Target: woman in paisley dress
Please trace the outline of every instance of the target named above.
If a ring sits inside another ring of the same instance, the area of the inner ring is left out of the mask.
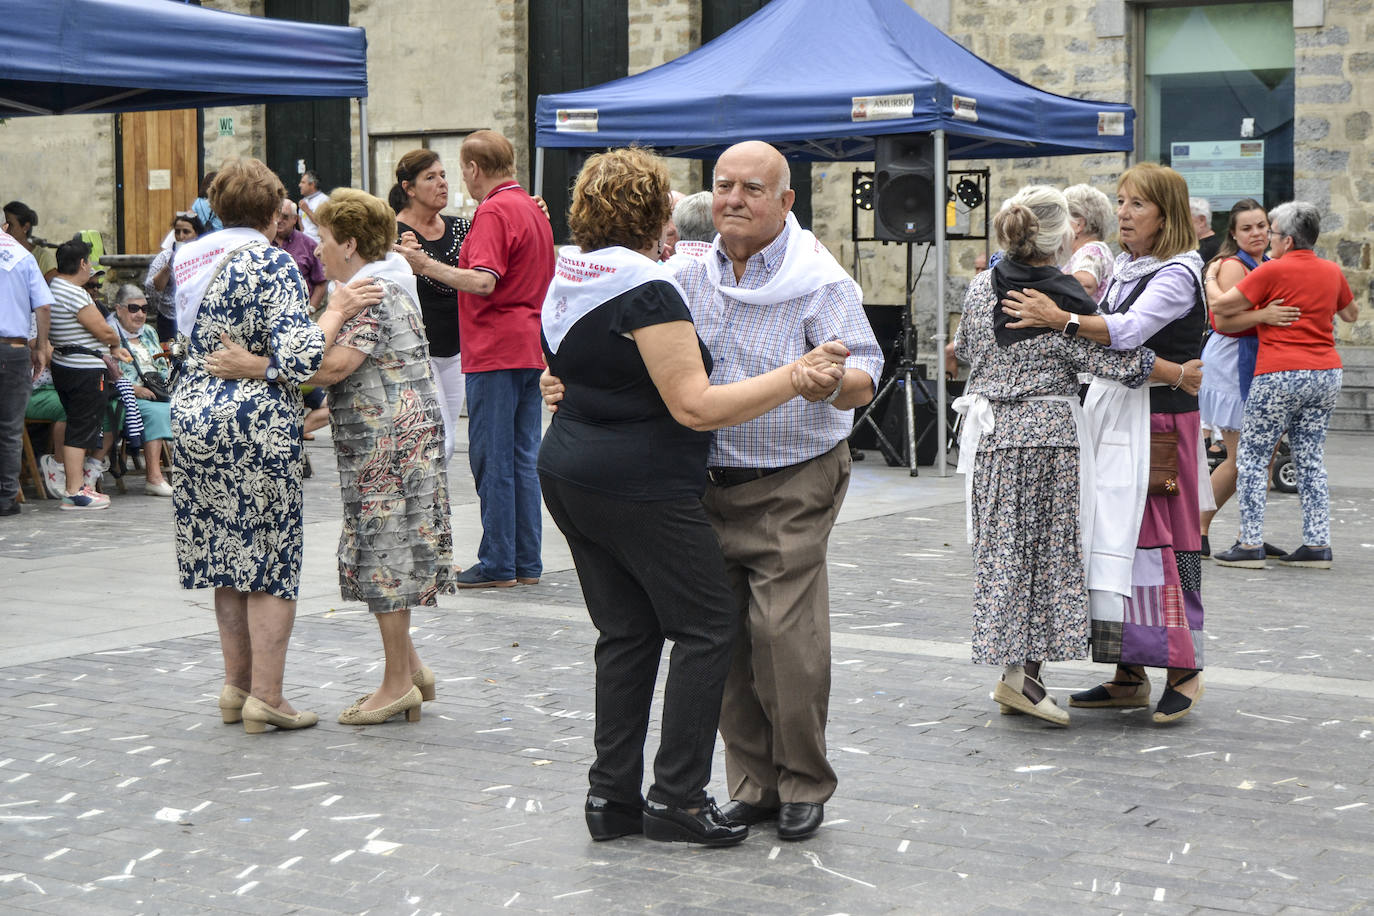
[[[286,650],[293,625],[302,553],[302,402],[299,386],[318,370],[325,350],[325,333],[308,319],[306,286],[290,254],[268,243],[284,190],[278,178],[260,161],[251,159],[226,162],[209,188],[210,202],[227,227],[180,247],[176,259],[178,329],[185,338],[185,364],[170,408],[178,467],[172,476],[177,561],[183,588],[215,588],[215,606],[225,664],[225,683],[219,701],[224,722],[243,721],[246,732],[259,733],[269,723],[281,728],[306,728],[318,721],[314,713],[297,712],[281,692]],[[210,373],[209,364],[228,342],[272,359],[265,379],[221,379]]]
[[[1067,204],[1061,192],[1046,186],[1029,186],[1010,199],[994,221],[1004,259],[970,283],[955,340],[956,355],[972,367],[966,394],[954,406],[965,415],[961,436],[959,470],[967,475],[969,533],[976,569],[972,648],[974,662],[1006,666],[993,694],[1004,713],[1025,713],[1064,727],[1069,715],[1047,696],[1041,677],[1042,662],[1086,658],[1088,650],[1088,596],[1085,582],[1080,465],[1078,373],[1086,372],[1138,388],[1150,378],[1176,380],[1180,367],[1143,348],[1115,352],[1069,333],[1075,328],[1013,330],[997,304],[1007,287],[1040,289],[1078,318],[1095,307],[1077,279],[1056,268],[1072,233]]]
[[[344,509],[339,554],[340,585],[343,599],[365,602],[378,621],[386,664],[380,687],[339,714],[341,724],[377,724],[405,712],[408,721],[419,721],[421,701],[434,697],[434,673],[421,663],[410,637],[411,607],[435,606],[437,593],[453,591],[449,498],[443,459],[444,431],[413,274],[400,255],[392,252],[395,214],[385,202],[363,191],[337,188],[315,213],[321,236],[318,253],[327,277],[336,284],[329,304],[363,289],[375,292],[380,300],[339,328],[312,383],[329,386],[329,406]],[[222,368],[229,373],[254,374],[264,369],[263,359],[237,349]]]

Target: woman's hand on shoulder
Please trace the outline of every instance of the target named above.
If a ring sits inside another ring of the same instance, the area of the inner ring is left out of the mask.
[[[1000,301],[1003,310],[1007,315],[1018,320],[1008,323],[1007,327],[1012,329],[1033,328],[1048,328],[1061,329],[1067,320],[1067,313],[1061,310],[1050,297],[1040,291],[1028,288],[1021,290],[1009,290],[1006,298]]]
[[[346,322],[381,301],[384,295],[382,285],[375,277],[369,276],[356,277],[346,285],[337,284],[329,297],[328,310],[339,314]]]

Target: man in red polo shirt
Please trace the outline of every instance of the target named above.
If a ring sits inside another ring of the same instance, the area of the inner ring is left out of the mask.
[[[537,382],[544,366],[540,344],[541,305],[553,275],[555,256],[550,222],[533,198],[515,180],[514,149],[504,135],[482,129],[468,136],[460,149],[460,165],[469,196],[481,202],[460,250],[459,265],[434,273],[435,278],[458,290],[458,316],[469,419],[469,459],[481,505],[483,533],[476,563],[457,576],[458,587],[471,588],[536,584],[541,574],[541,497],[536,469],[541,430],[542,404]]]

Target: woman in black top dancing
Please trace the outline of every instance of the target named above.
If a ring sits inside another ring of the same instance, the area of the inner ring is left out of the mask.
[[[449,191],[444,167],[437,153],[428,149],[416,149],[405,154],[397,163],[395,184],[389,194],[389,204],[397,212],[398,250],[405,257],[416,275],[421,311],[429,346],[431,372],[435,382],[444,428],[445,465],[451,459],[455,446],[456,424],[464,403],[464,377],[462,372],[456,290],[426,275],[434,262],[456,267],[462,242],[470,227],[470,220],[440,213],[448,204]]]

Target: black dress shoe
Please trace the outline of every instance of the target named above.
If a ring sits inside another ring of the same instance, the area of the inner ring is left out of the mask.
[[[779,809],[775,807],[764,807],[737,800],[732,800],[720,810],[727,822],[749,826],[777,819]]]
[[[646,802],[642,814],[643,832],[647,839],[668,842],[687,842],[710,846],[728,846],[738,844],[748,836],[749,826],[741,824],[733,824],[727,821],[712,799],[707,798],[703,806],[695,813],[690,813],[687,809],[669,806],[651,801]]]
[[[778,837],[784,840],[799,840],[807,838],[816,833],[824,818],[824,807],[822,803],[784,802],[780,808],[778,818]]]
[[[609,800],[598,796],[588,795],[584,808],[587,827],[593,840],[602,841],[643,832],[642,805]]]

